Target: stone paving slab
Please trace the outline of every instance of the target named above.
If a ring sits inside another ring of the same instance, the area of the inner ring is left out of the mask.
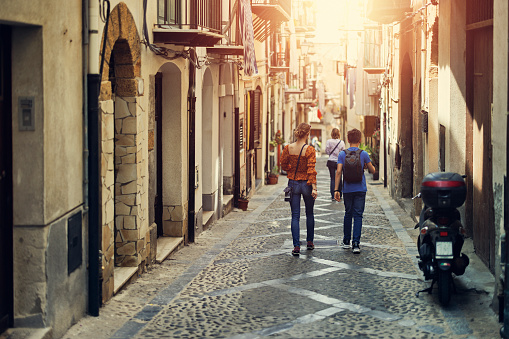
[[[497,338],[500,325],[489,306],[492,295],[475,279],[456,279],[458,290],[447,309],[440,307],[435,293],[415,296],[417,291],[427,286],[417,268],[414,223],[382,186],[369,183],[361,244],[362,254],[356,255],[338,246],[343,230],[344,204],[329,200],[328,174],[323,157],[317,164],[320,196],[315,203],[315,250],[307,251],[304,246],[300,257],[291,256],[290,210],[281,193],[287,181],[282,179],[278,185],[265,186],[251,199],[249,211],[235,210],[203,232],[195,242],[173,254],[160,265],[155,265],[101,308],[99,317],[85,317],[69,330],[65,338],[357,338]],[[301,204],[301,241],[306,239],[304,204]],[[476,266],[475,274],[490,275],[488,271]]]

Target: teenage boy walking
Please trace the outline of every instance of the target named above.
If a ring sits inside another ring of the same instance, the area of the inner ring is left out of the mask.
[[[342,190],[345,208],[344,223],[344,234],[342,247],[346,249],[350,249],[350,242],[352,239],[352,252],[356,254],[360,254],[360,248],[359,246],[361,234],[363,213],[365,206],[365,201],[367,189],[364,173],[364,169],[367,168],[371,174],[376,171],[372,164],[368,153],[359,149],[361,138],[361,132],[357,129],[352,129],[347,134],[347,138],[350,145],[348,149],[344,150],[339,153],[335,182],[335,191],[334,196],[337,201],[340,201],[340,194],[339,185],[341,174],[344,168],[343,183],[343,190]],[[353,239],[352,236],[352,217],[353,219]]]

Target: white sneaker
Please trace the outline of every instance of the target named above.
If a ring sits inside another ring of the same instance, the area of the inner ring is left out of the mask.
[[[353,243],[352,248],[352,252],[355,254],[360,254],[361,251],[360,250],[359,243]]]

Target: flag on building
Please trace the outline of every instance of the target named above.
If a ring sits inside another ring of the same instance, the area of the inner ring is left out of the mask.
[[[250,0],[240,0],[240,14],[239,12],[240,26],[241,33],[244,49],[244,73],[249,76],[253,75],[258,73],[254,45],[254,35],[252,15]]]

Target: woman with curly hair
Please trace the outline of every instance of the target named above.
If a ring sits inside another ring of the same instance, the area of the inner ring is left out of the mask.
[[[294,248],[292,254],[297,257],[300,253],[300,233],[299,224],[301,195],[305,203],[307,238],[307,250],[313,250],[314,246],[313,242],[314,238],[314,202],[317,196],[317,183],[316,178],[317,172],[315,168],[316,160],[316,153],[315,149],[307,144],[311,126],[306,123],[300,123],[294,133],[297,141],[286,146],[283,150],[281,162],[282,168],[287,172],[287,176],[289,180],[288,186],[292,186],[292,195],[290,203],[292,216],[291,223],[291,229]]]

